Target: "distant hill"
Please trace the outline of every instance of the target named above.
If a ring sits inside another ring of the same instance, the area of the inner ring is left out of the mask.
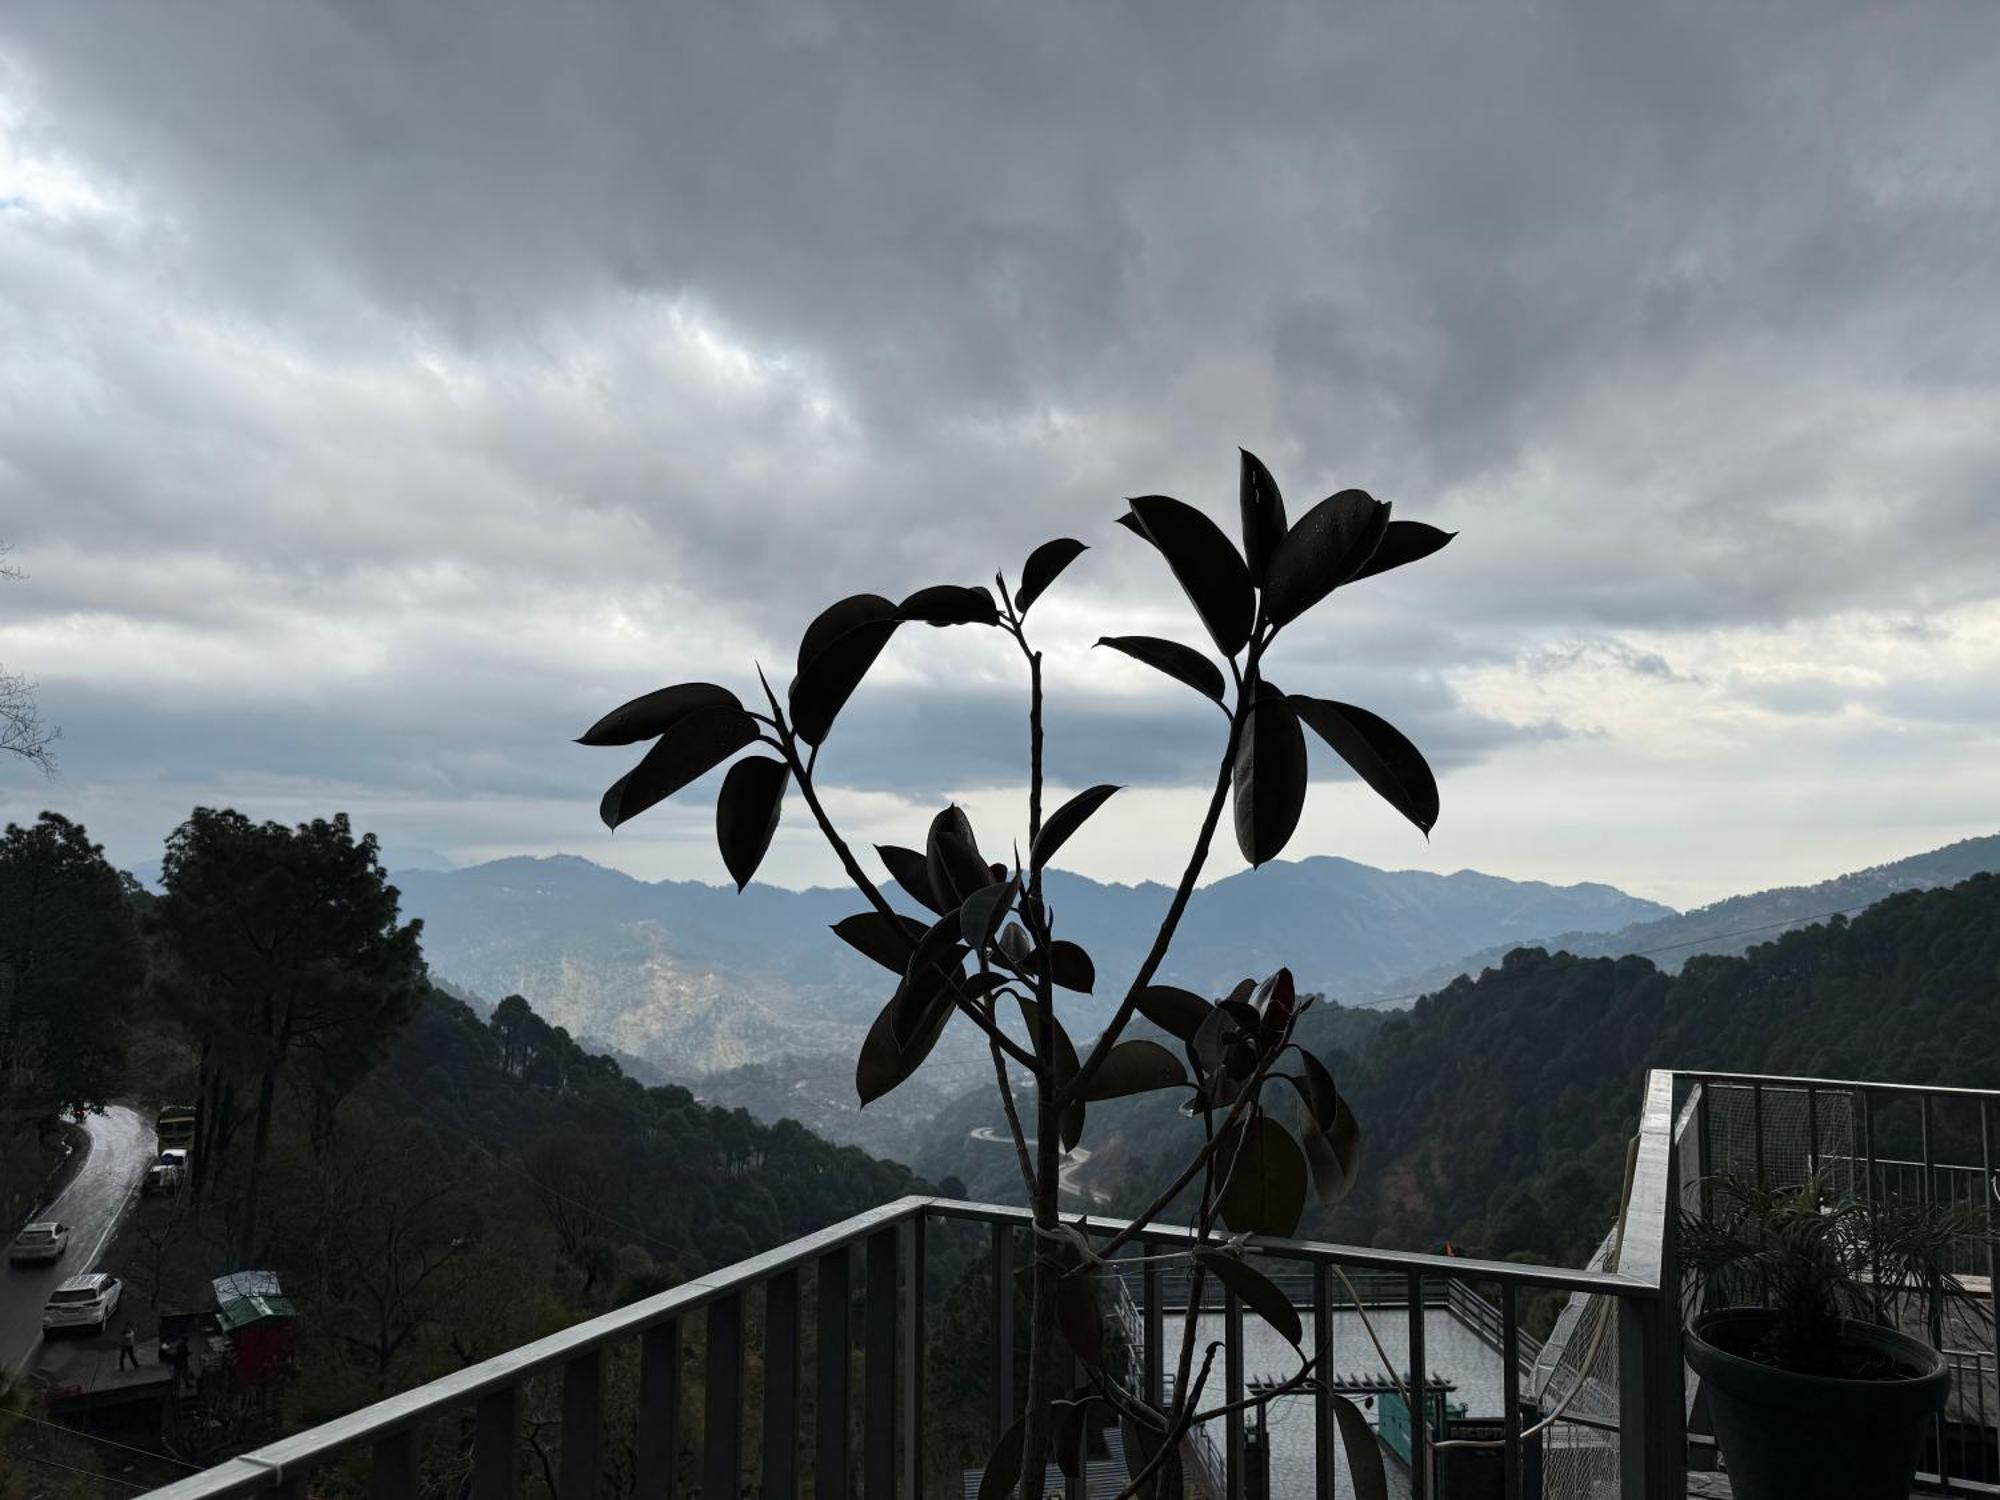
[[[1665,971],[1675,972],[1694,955],[1735,955],[1835,913],[1852,914],[1893,894],[1953,885],[1976,874],[2000,872],[2000,834],[1971,838],[1927,852],[1809,885],[1784,887],[1733,897],[1681,914],[1668,914],[1635,921],[1613,930],[1572,930],[1546,936],[1537,945],[1582,956],[1648,955]],[[1462,975],[1475,975],[1502,962],[1513,943],[1500,943],[1407,974],[1385,993],[1413,996],[1438,990]]]
[[[845,947],[826,929],[863,906],[853,893],[819,889],[796,892],[755,884],[743,893],[695,882],[643,882],[576,857],[507,859],[453,871],[396,871],[405,911],[425,919],[425,950],[436,973],[486,998],[520,993],[551,1021],[681,1076],[806,1054],[849,1056],[892,988],[883,972]],[[1288,962],[1304,988],[1336,994],[1374,993],[1385,981],[1468,945],[1519,944],[1553,933],[1671,916],[1670,909],[1595,883],[1560,887],[1481,874],[1377,870],[1348,860],[1324,857],[1267,866],[1216,882],[1196,894],[1162,979],[1211,992]],[[1109,885],[1053,871],[1046,890],[1059,930],[1090,949],[1108,992],[1135,968],[1170,897],[1166,887]],[[1102,1020],[1115,994],[1076,1004],[1071,1027],[1081,1035]]]

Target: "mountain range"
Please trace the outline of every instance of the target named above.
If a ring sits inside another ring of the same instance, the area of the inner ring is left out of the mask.
[[[1852,915],[1894,894],[1954,885],[1977,874],[2000,871],[2000,834],[1970,838],[1930,851],[1808,885],[1781,887],[1729,898],[1686,912],[1642,919],[1610,931],[1566,931],[1538,940],[1538,946],[1586,957],[1648,956],[1670,974],[1695,954],[1735,956],[1782,934],[1837,915]],[[1499,964],[1516,943],[1503,942],[1409,974],[1393,988],[1400,997],[1433,993],[1461,975],[1472,976]]]
[[[550,1021],[684,1077],[800,1054],[851,1054],[893,987],[885,973],[831,936],[830,925],[864,906],[853,893],[820,888],[796,891],[754,884],[742,893],[694,882],[647,883],[573,856],[505,859],[454,871],[396,871],[405,912],[425,919],[424,947],[434,972],[491,999],[520,992]],[[1160,980],[1212,993],[1289,963],[1303,988],[1341,995],[1365,994],[1451,954],[1532,941],[1556,932],[1607,929],[1674,916],[1673,910],[1600,884],[1557,886],[1479,874],[1380,870],[1342,858],[1318,857],[1227,877],[1199,890]],[[1084,1035],[1107,1015],[1123,978],[1135,969],[1172,894],[1165,886],[1107,884],[1052,871],[1044,889],[1058,932],[1085,946],[1103,979],[1099,994],[1075,1002],[1071,1030]]]

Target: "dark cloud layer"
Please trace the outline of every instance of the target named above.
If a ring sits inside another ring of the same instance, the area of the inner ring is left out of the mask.
[[[1606,733],[1612,708],[1560,718],[1536,684],[1593,672],[1671,692],[1734,679],[1660,638],[1788,632],[1856,612],[1986,618],[2000,557],[2000,197],[2000,45],[1988,6],[1416,4],[1345,14],[1312,4],[1028,11],[959,4],[213,4],[22,2],[0,17],[0,332],[0,524],[36,577],[8,598],[0,660],[38,654],[49,708],[69,724],[73,785],[137,809],[148,775],[182,789],[184,770],[391,789],[416,804],[543,807],[591,780],[549,740],[603,701],[667,679],[782,661],[817,604],[844,591],[983,577],[1057,531],[1097,543],[1043,628],[1080,644],[1138,614],[1187,630],[1149,557],[1109,526],[1122,493],[1177,492],[1228,515],[1239,441],[1271,460],[1295,506],[1355,482],[1464,534],[1437,563],[1362,593],[1291,642],[1292,672],[1394,714],[1451,770],[1554,739]],[[930,792],[1019,774],[1004,663],[929,645],[910,654],[841,762],[852,787]],[[1063,754],[1137,784],[1201,780],[1211,754],[1197,713],[1075,653]],[[1865,702],[1992,731],[1977,664]],[[1789,668],[1744,684],[1739,705],[1797,719],[1859,701]],[[545,837],[541,812],[520,814],[517,843]]]

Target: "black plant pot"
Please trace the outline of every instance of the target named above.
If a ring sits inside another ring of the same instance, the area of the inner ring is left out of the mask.
[[[1734,1351],[1754,1347],[1774,1317],[1762,1309],[1732,1309],[1701,1316],[1689,1330],[1684,1350],[1688,1364],[1700,1376],[1733,1492],[1741,1500],[1773,1500],[1809,1496],[1830,1500],[1902,1500],[1909,1495],[1925,1426],[1945,1405],[1950,1369],[1938,1351],[1899,1332],[1861,1323],[1843,1323],[1842,1343],[1886,1356],[1908,1376],[1877,1381],[1796,1374],[1746,1358]]]

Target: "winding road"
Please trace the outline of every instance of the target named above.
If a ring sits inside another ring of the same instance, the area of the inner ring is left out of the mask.
[[[1059,1184],[1061,1191],[1072,1196],[1085,1197],[1094,1205],[1108,1201],[1108,1195],[1103,1190],[1086,1186],[1077,1181],[1075,1176],[1088,1161],[1093,1152],[1080,1146],[1064,1154],[1059,1172]],[[970,1132],[971,1138],[986,1143],[1012,1147],[1012,1138],[990,1126],[973,1128]],[[1035,1143],[1031,1138],[1027,1144],[1032,1148]]]
[[[83,1125],[90,1138],[89,1152],[77,1174],[52,1203],[34,1213],[33,1220],[54,1219],[72,1226],[69,1249],[54,1265],[0,1266],[0,1378],[12,1378],[30,1365],[41,1343],[41,1313],[50,1293],[66,1278],[93,1269],[137,1195],[140,1183],[155,1154],[153,1126],[137,1111],[125,1105],[110,1105],[102,1115],[89,1115]],[[15,1226],[0,1226],[9,1244]]]

